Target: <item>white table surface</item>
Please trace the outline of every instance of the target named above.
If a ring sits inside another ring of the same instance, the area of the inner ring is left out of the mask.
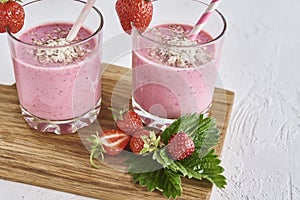
[[[211,200],[265,200],[295,200],[300,199],[300,133],[300,42],[300,0],[284,0],[252,0],[248,1],[234,0],[225,0],[220,4],[220,9],[226,17],[228,22],[228,30],[225,41],[220,71],[220,80],[218,85],[235,92],[235,102],[222,156],[222,162],[228,182],[227,187],[223,190],[214,189]],[[89,198],[8,181],[0,179],[0,199],[19,200],[88,200]],[[110,44],[115,39],[128,39],[123,33],[119,25],[114,9],[115,0],[98,0],[96,6],[102,10],[106,20],[104,41]],[[14,82],[13,72],[7,45],[6,34],[0,34],[0,84],[10,84]],[[126,57],[113,61],[113,63],[124,66],[130,66],[130,60]],[[112,57],[104,55],[104,61],[112,62]]]

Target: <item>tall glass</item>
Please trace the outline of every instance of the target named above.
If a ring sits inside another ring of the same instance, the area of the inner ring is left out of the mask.
[[[212,102],[221,54],[223,40],[226,29],[226,20],[218,10],[211,16],[203,31],[202,30],[195,41],[191,41],[186,37],[208,5],[200,1],[194,0],[158,0],[153,2],[153,18],[149,29],[142,33],[133,25],[132,38],[132,83],[133,85],[132,102],[134,110],[143,118],[145,123],[149,126],[160,128],[171,123],[183,114],[194,113],[201,113],[208,115]]]
[[[100,110],[101,98],[101,65],[103,21],[102,15],[98,9],[93,7],[75,39],[71,42],[67,42],[65,39],[68,33],[85,3],[84,1],[74,0],[36,0],[25,4],[24,7],[26,17],[24,26],[18,34],[13,34],[8,31],[8,39],[11,51],[18,94],[22,114],[26,122],[33,128],[43,132],[53,132],[57,134],[74,133],[79,129],[92,123],[97,117]]]

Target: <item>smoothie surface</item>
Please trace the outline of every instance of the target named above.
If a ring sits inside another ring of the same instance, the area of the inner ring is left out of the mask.
[[[23,60],[27,63],[30,63],[37,66],[60,66],[81,61],[88,54],[95,48],[95,42],[92,40],[81,44],[75,45],[70,45],[83,40],[91,36],[93,34],[87,29],[82,27],[79,31],[75,39],[69,44],[65,39],[67,35],[72,27],[72,24],[66,23],[47,23],[32,28],[20,35],[19,39],[24,42],[36,46],[36,48],[31,47],[28,54],[28,50],[28,48],[24,49],[26,52],[22,52],[21,48],[19,54],[22,60]],[[67,47],[56,48],[54,47],[59,47],[61,46],[65,46]]]
[[[193,41],[187,38],[188,33],[192,30],[192,26],[184,24],[161,24],[149,29],[141,35],[149,40],[148,44],[141,45],[141,48],[136,50],[141,54],[146,55],[146,57],[155,62],[169,66],[177,67],[182,68],[199,66],[211,61],[213,59],[214,49],[213,45],[205,45],[213,40],[212,36],[205,31],[201,31],[197,38]]]

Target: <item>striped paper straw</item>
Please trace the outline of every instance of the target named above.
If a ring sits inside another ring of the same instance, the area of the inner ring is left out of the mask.
[[[195,40],[197,36],[203,28],[207,22],[209,18],[215,10],[221,1],[222,0],[212,0],[211,2],[196,24],[192,30],[188,35],[188,38],[192,40]]]
[[[75,39],[76,36],[82,25],[88,14],[92,8],[96,1],[97,0],[88,0],[83,8],[80,13],[75,23],[72,27],[69,33],[66,38],[66,41],[69,42],[70,42]]]

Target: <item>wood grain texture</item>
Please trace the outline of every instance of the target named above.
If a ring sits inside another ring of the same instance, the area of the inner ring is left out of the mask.
[[[50,133],[41,133],[32,129],[26,124],[21,115],[15,86],[0,86],[0,178],[56,190],[72,193],[104,200],[120,200],[130,196],[131,199],[165,199],[160,192],[148,192],[147,190],[132,182],[131,176],[124,172],[126,166],[122,166],[122,158],[108,158],[102,163],[98,162],[100,169],[95,169],[90,166],[89,159],[89,148],[85,142],[86,137],[99,128],[105,129],[114,128],[114,123],[111,111],[106,108],[110,106],[117,107],[130,106],[131,86],[130,70],[112,65],[105,65],[103,74],[102,85],[102,106],[100,114],[97,120],[90,126],[81,130],[76,134],[64,135],[57,135]],[[211,111],[211,115],[216,118],[218,127],[221,131],[221,138],[220,142],[216,148],[219,155],[221,152],[232,107],[234,95],[232,92],[217,88],[215,91],[213,105]],[[212,185],[206,181],[183,179],[183,196],[177,199],[194,200],[209,199],[212,189]]]

